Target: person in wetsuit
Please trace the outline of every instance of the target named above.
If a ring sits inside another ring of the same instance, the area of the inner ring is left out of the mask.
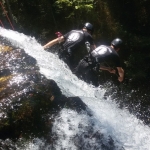
[[[79,63],[76,68],[74,72],[78,77],[86,81],[86,82],[94,84],[96,86],[98,86],[98,75],[99,69],[104,70],[106,70],[110,72],[111,73],[116,73],[116,70],[111,68],[112,67],[106,66],[102,66],[103,61],[104,62],[106,63],[109,61],[113,62],[118,72],[118,79],[121,83],[123,81],[124,77],[124,71],[122,67],[121,66],[120,59],[118,53],[117,53],[120,49],[122,44],[122,40],[119,38],[117,38],[112,41],[110,46],[105,45],[101,45],[99,46],[95,49],[88,54],[90,55],[85,56]]]
[[[74,57],[75,55],[79,55],[77,49],[78,51],[79,46],[85,46],[85,42],[89,42],[92,50],[96,48],[95,44],[94,43],[94,39],[93,41],[92,34],[94,29],[92,24],[88,22],[84,24],[83,29],[79,30],[72,30],[64,35],[61,36],[49,42],[43,46],[44,49],[48,48],[56,44],[61,43],[62,43],[62,45],[61,49],[59,53],[59,56],[70,68],[72,71],[75,67]]]

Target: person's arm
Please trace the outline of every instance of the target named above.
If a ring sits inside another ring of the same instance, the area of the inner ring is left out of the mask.
[[[64,37],[62,36],[60,37],[59,37],[49,42],[43,46],[44,49],[48,48],[58,43],[60,43],[64,41]]]
[[[118,73],[119,75],[118,79],[121,83],[123,81],[124,77],[124,69],[123,71],[122,67],[117,67]]]
[[[100,66],[101,71],[102,70],[105,70],[111,73],[115,74],[116,72],[116,70],[110,67]]]

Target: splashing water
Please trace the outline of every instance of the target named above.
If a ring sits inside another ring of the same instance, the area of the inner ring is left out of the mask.
[[[69,69],[65,63],[58,59],[57,55],[51,53],[44,50],[42,46],[33,38],[17,32],[0,28],[0,35],[8,40],[15,46],[19,47],[23,49],[31,56],[36,59],[41,73],[49,79],[53,79],[57,83],[61,90],[63,94],[68,97],[73,96],[79,96],[82,100],[88,107],[92,115],[90,116],[84,113],[80,114],[72,110],[63,109],[60,113],[59,117],[55,119],[53,129],[53,133],[57,134],[59,138],[55,144],[55,149],[68,149],[72,150],[81,149],[85,149],[94,150],[94,146],[98,149],[102,149],[99,143],[94,137],[94,133],[99,132],[104,135],[104,139],[109,140],[109,135],[113,139],[116,147],[124,147],[125,150],[149,150],[150,144],[150,128],[144,124],[133,115],[129,113],[127,109],[119,109],[116,103],[109,97],[106,99],[103,98],[106,90],[101,87],[96,88],[78,79]],[[25,149],[40,149],[44,143],[41,139],[37,139],[34,143],[28,143]],[[79,134],[84,136],[79,140],[85,140],[82,146],[78,144]],[[91,137],[85,139],[85,134],[87,131],[92,132]],[[108,144],[109,143],[102,140],[101,142],[104,144]],[[45,147],[45,149],[49,149],[50,145]],[[71,142],[74,140],[76,142]]]

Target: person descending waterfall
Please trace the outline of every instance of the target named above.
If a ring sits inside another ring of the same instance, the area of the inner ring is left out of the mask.
[[[110,46],[105,45],[101,45],[97,47],[97,48],[92,51],[86,56],[81,60],[75,69],[74,74],[75,74],[80,78],[86,81],[86,82],[94,84],[96,86],[98,86],[98,73],[100,69],[102,70],[106,70],[110,72],[115,74],[117,69],[118,73],[118,79],[121,83],[123,81],[124,77],[124,71],[121,65],[119,57],[118,52],[120,49],[122,45],[122,40],[119,38],[117,38],[112,41]],[[103,63],[107,64],[107,62],[111,62],[115,65],[116,69],[114,69],[109,66],[103,66]]]
[[[87,24],[86,22],[81,30],[72,30],[64,35],[61,36],[53,40],[48,42],[48,43],[43,46],[44,49],[48,48],[56,44],[61,43],[62,43],[61,50],[59,52],[59,58],[63,60],[70,68],[72,71],[75,67],[75,61],[74,59],[75,55],[81,55],[77,53],[80,46],[85,46],[85,43],[88,42],[90,43],[91,47],[90,47],[92,50],[96,48],[96,46],[92,37],[92,34],[94,30],[93,25],[91,23],[87,22]],[[78,63],[77,61],[76,66]],[[80,53],[82,53],[81,50]]]

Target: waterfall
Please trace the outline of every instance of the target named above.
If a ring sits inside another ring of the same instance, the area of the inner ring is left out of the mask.
[[[53,146],[56,150],[60,150],[64,149],[69,150],[76,150],[80,149],[87,150],[106,149],[115,150],[119,150],[123,149],[128,150],[149,150],[150,144],[150,128],[145,125],[126,109],[120,109],[113,99],[112,99],[108,95],[105,99],[104,96],[106,90],[102,87],[95,87],[79,79],[70,71],[68,67],[64,62],[60,60],[56,54],[51,53],[44,50],[40,43],[38,43],[34,37],[27,36],[22,33],[19,33],[15,31],[0,28],[0,35],[5,38],[9,41],[15,46],[24,49],[26,53],[36,59],[38,65],[41,73],[48,79],[53,79],[57,84],[60,88],[63,94],[68,97],[80,97],[83,102],[87,105],[90,115],[84,112],[80,114],[72,110],[64,109],[60,112],[59,116],[55,118],[54,124],[52,129],[53,134],[56,134],[58,138]],[[53,149],[51,145],[45,145],[45,140],[36,138],[33,143],[27,142],[26,149],[32,150],[30,149],[40,150],[43,146],[46,149]],[[110,136],[113,140],[115,147],[111,147],[110,140]],[[100,140],[97,139],[96,136],[101,136]],[[79,140],[83,145],[79,144]]]

